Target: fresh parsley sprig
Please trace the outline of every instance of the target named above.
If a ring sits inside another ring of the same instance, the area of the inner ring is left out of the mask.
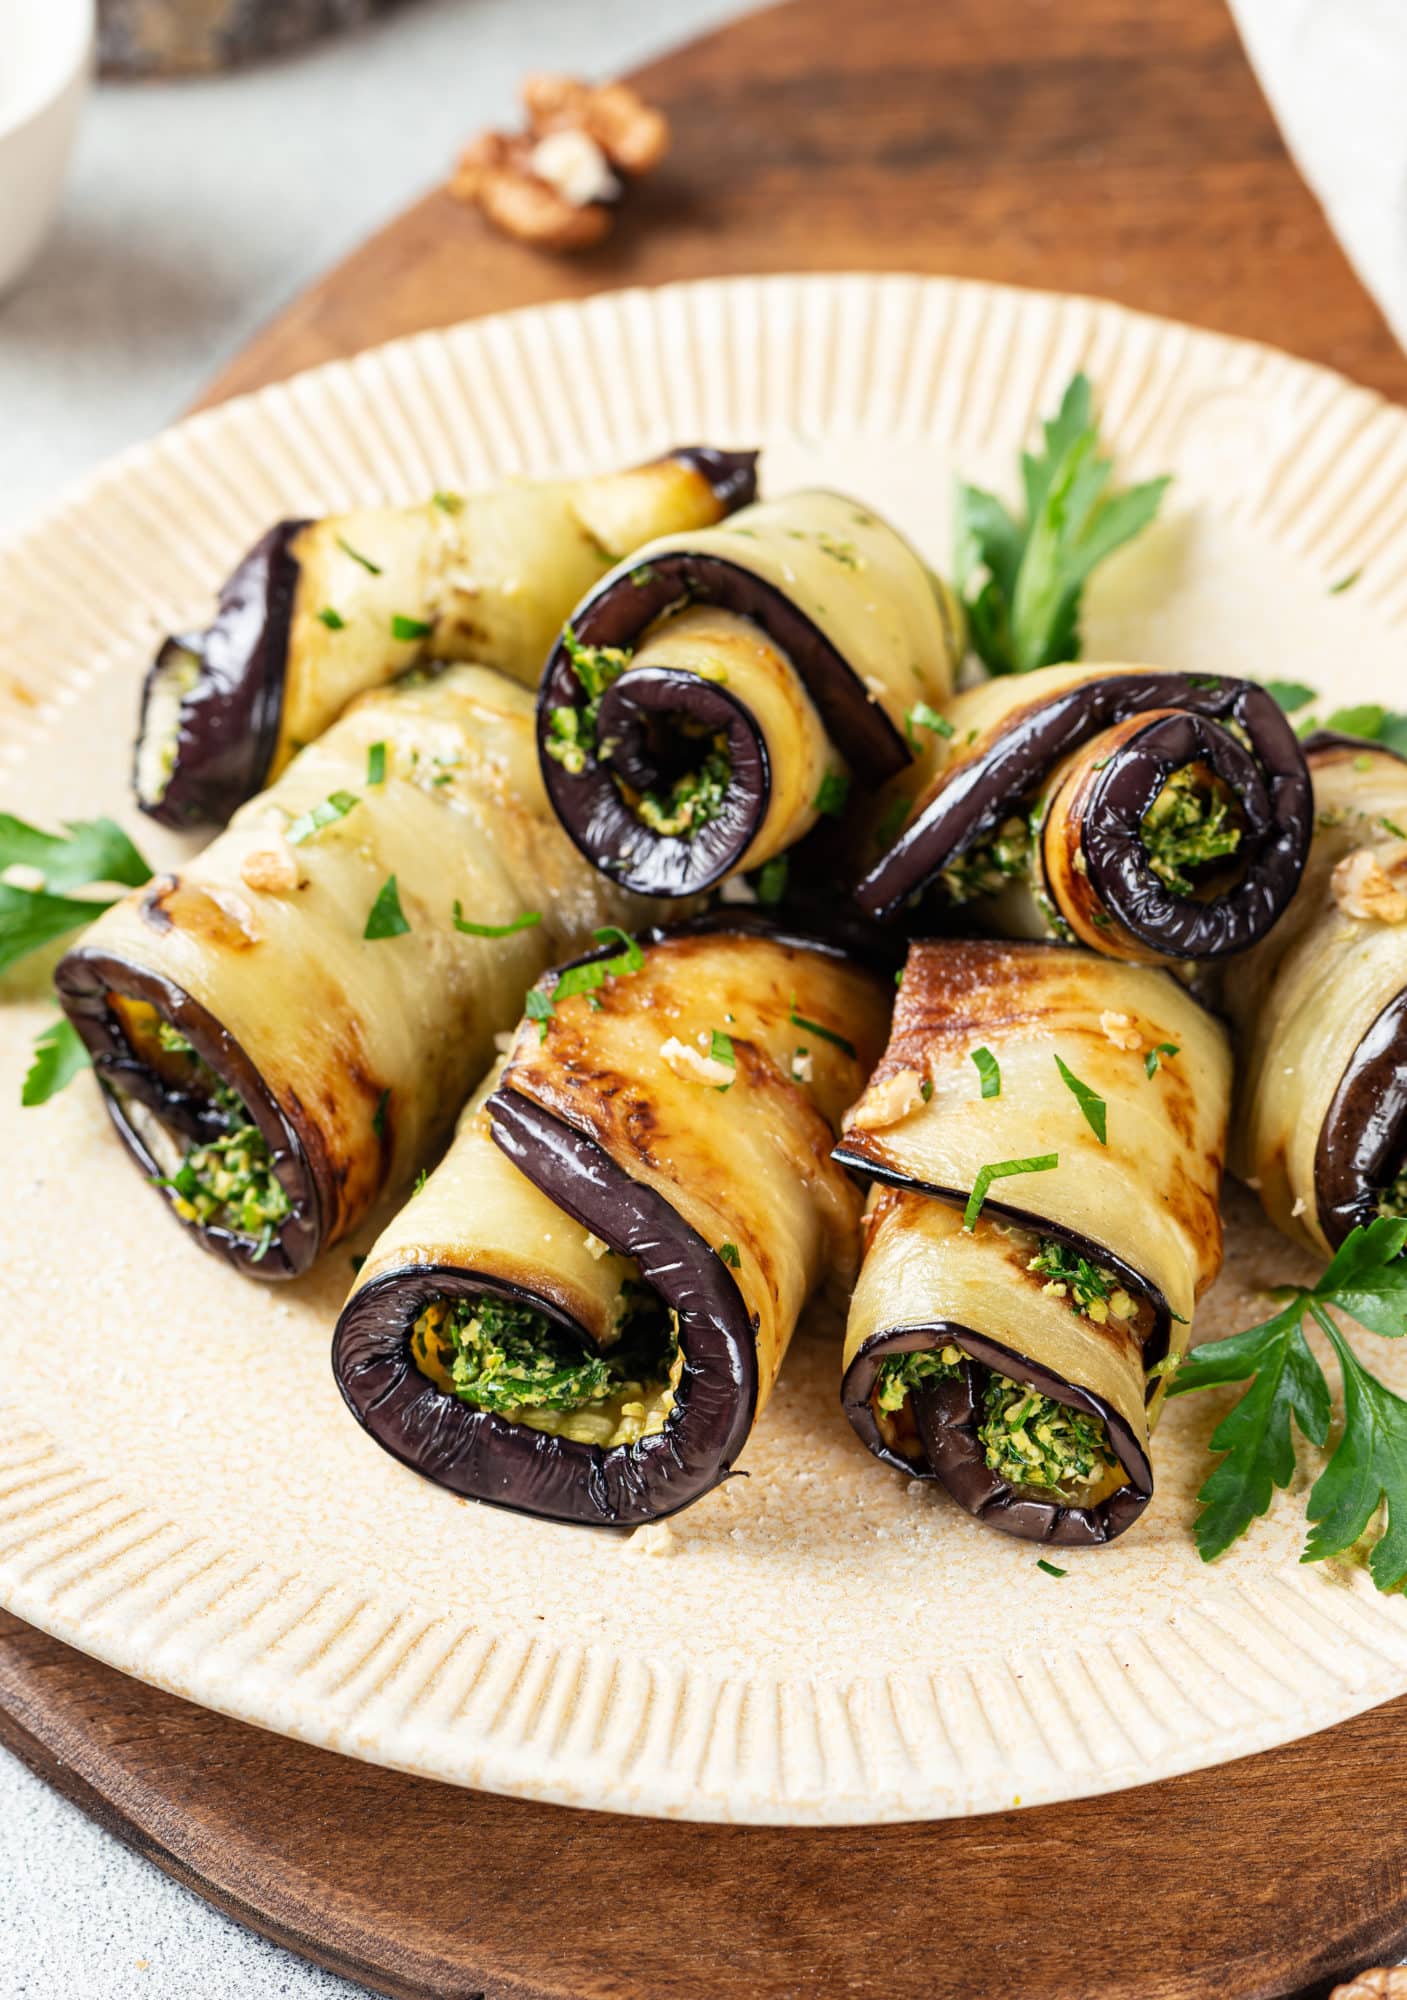
[[[108,818],[66,822],[63,834],[50,834],[10,814],[0,814],[0,873],[11,869],[29,871],[35,879],[35,887],[0,882],[0,973],[30,953],[93,921],[115,899],[74,897],[61,892],[105,883],[127,889],[141,886],[151,879],[151,869],[122,829]]]
[[[1081,656],[1080,613],[1083,588],[1098,563],[1140,533],[1156,516],[1169,480],[1164,476],[1121,491],[1110,490],[1111,460],[1100,456],[1090,381],[1081,371],[1070,382],[1055,418],[1045,421],[1043,450],[1021,455],[1026,518],[1019,523],[998,497],[975,486],[958,485],[956,581],[966,607],[973,648],[992,674],[1025,672]]]
[[[42,1105],[63,1090],[74,1077],[91,1064],[87,1049],[70,1021],[64,1017],[46,1027],[35,1040],[33,1056],[22,1087],[21,1103],[25,1109]]]
[[[1224,1339],[1201,1346],[1185,1358],[1168,1386],[1173,1396],[1244,1380],[1250,1385],[1212,1434],[1209,1448],[1224,1455],[1199,1492],[1202,1510],[1194,1530],[1199,1551],[1208,1562],[1234,1543],[1269,1507],[1276,1488],[1288,1488],[1297,1466],[1293,1428],[1321,1449],[1329,1438],[1332,1404],[1323,1369],[1303,1335],[1306,1314],[1328,1340],[1343,1371],[1344,1419],[1340,1437],[1308,1497],[1306,1511],[1311,1527],[1301,1561],[1315,1561],[1340,1553],[1357,1541],[1385,1502],[1386,1520],[1367,1562],[1379,1590],[1395,1590],[1407,1577],[1407,1403],[1368,1372],[1330,1312],[1331,1306],[1371,1332],[1395,1339],[1407,1334],[1407,1220],[1387,1217],[1351,1231],[1315,1286],[1290,1288],[1281,1309],[1268,1320]]]

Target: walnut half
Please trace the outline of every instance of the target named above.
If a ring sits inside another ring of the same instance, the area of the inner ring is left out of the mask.
[[[479,207],[490,222],[515,239],[555,253],[591,249],[608,235],[627,181],[653,170],[669,147],[667,120],[626,84],[591,86],[571,77],[536,73],[525,80],[520,91],[528,123],[525,133],[483,133],[463,151],[449,186],[454,197]]]

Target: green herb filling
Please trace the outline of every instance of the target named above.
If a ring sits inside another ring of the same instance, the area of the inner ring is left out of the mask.
[[[156,1036],[163,1052],[188,1058],[192,1066],[192,1081],[208,1091],[211,1106],[222,1115],[226,1130],[216,1138],[188,1148],[177,1170],[159,1183],[171,1189],[174,1209],[183,1219],[203,1227],[215,1226],[262,1240],[265,1251],[276,1228],[290,1215],[292,1203],[275,1171],[270,1147],[238,1093],[222,1082],[196,1054],[189,1040],[167,1021],[159,1022]]]
[[[634,804],[635,815],[645,826],[660,835],[691,837],[721,814],[733,776],[726,736],[718,733],[699,767],[676,778],[667,792],[651,790],[641,794]]]
[[[549,720],[550,739],[546,751],[572,775],[582,772],[588,757],[597,754],[596,731],[602,697],[629,665],[633,654],[627,649],[582,645],[569,625],[564,629],[563,642],[574,672],[587,699],[579,706],[563,706],[552,709]]]
[[[1139,833],[1153,871],[1174,894],[1192,896],[1198,886],[1192,872],[1235,854],[1243,835],[1228,786],[1202,765],[1192,764],[1173,771],[1144,816]]]
[[[997,894],[1006,883],[1027,873],[1032,855],[1031,833],[1027,817],[1013,816],[1003,822],[989,839],[960,854],[938,879],[949,902],[963,904],[979,897]]]
[[[1376,1213],[1378,1217],[1407,1217],[1407,1163],[1404,1163],[1390,1183],[1382,1189],[1378,1197]]]
[[[1068,1297],[1071,1310],[1102,1326],[1112,1319],[1128,1322],[1137,1314],[1137,1303],[1112,1272],[1093,1264],[1056,1239],[1041,1237],[1036,1254],[1028,1261],[1027,1269],[1047,1279],[1042,1290],[1054,1297]]]

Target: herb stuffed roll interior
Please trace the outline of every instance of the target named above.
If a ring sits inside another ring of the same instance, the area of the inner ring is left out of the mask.
[[[1354,1227],[1382,1215],[1407,1216],[1407,762],[1389,750],[1343,737],[1319,736],[1306,745],[1315,794],[1316,828],[1303,884],[1283,923],[1247,959],[1230,969],[1224,997],[1235,1026],[1238,1059],[1237,1106],[1233,1124],[1232,1167],[1256,1189],[1272,1222],[1308,1248],[1329,1256]]]
[[[91,1053],[117,1130],[173,1211],[203,1242],[255,1276],[293,1276],[356,1225],[383,1191],[412,1173],[443,1138],[542,967],[607,923],[638,921],[648,906],[621,894],[583,863],[550,815],[536,766],[530,694],[491,669],[461,665],[417,686],[404,683],[362,698],[181,873],[159,877],[107,910],[56,968],[61,1001]]]
[[[886,1054],[849,1118],[836,1158],[877,1182],[866,1216],[866,1251],[847,1326],[842,1402],[853,1428],[875,1455],[911,1476],[939,1479],[966,1510],[1005,1533],[1068,1545],[1099,1544],[1121,1533],[1144,1509],[1154,1489],[1148,1441],[1168,1363],[1184,1350],[1194,1305],[1221,1265],[1219,1201],[1230,1088],[1230,1059],[1224,1031],[1172,976],[1052,945],[919,942],[910,949]]]
[[[892,527],[854,501],[830,492],[801,492],[751,508],[706,532],[673,534],[646,546],[602,581],[575,613],[550,659],[539,697],[538,726],[546,784],[560,818],[586,857],[625,886],[649,894],[686,895],[764,863],[798,841],[823,814],[842,810],[851,780],[870,787],[896,774],[911,758],[912,716],[948,696],[961,652],[960,614],[947,590]]]
[[[445,1160],[375,1245],[337,1326],[333,1370],[352,1412],[385,1450],[452,1491],[562,1521],[616,1526],[658,1519],[695,1500],[729,1473],[766,1401],[800,1313],[812,1298],[841,1300],[857,1265],[860,1195],[830,1155],[841,1116],[882,1044],[888,1003],[882,980],[842,956],[739,919],[728,927],[691,927],[640,946],[629,939],[544,979],[533,991],[506,1064],[467,1110]]]
[[[354,698],[426,660],[470,661],[495,667],[532,686],[570,608],[620,557],[659,534],[707,526],[755,497],[755,454],[684,448],[639,468],[575,481],[519,485],[465,496],[442,492],[421,506],[371,509],[321,519],[280,521],[256,544],[223,586],[215,620],[205,630],[168,639],[145,682],[135,762],[135,789],[142,809],[171,827],[226,821],[237,806],[271,782],[300,747],[318,737]]]
[[[1133,667],[1059,666],[993,679],[955,698],[925,724],[926,761],[920,787],[901,780],[880,818],[878,840],[893,841],[858,886],[860,906],[871,916],[888,915],[920,891],[929,890],[936,906],[971,906],[985,927],[1007,935],[1056,937],[1116,958],[1150,963],[1208,959],[1247,949],[1267,932],[1288,905],[1303,868],[1311,827],[1310,787],[1303,756],[1287,717],[1267,690],[1246,681]]]

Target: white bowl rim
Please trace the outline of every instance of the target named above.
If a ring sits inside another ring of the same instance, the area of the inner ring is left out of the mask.
[[[96,37],[96,0],[42,0],[46,31],[29,85],[22,85],[9,109],[0,108],[0,144],[47,111],[88,67],[92,60]]]

